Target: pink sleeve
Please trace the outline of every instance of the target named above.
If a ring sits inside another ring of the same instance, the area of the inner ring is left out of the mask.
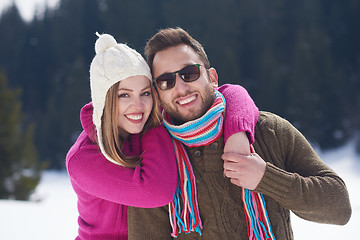
[[[73,183],[92,195],[99,198],[125,205],[146,208],[163,206],[170,202],[173,198],[177,183],[177,170],[175,156],[171,139],[163,124],[159,127],[153,128],[143,136],[141,141],[143,152],[142,159],[142,165],[135,168],[127,168],[116,165],[106,160],[99,150],[98,145],[86,145],[85,149],[81,149],[68,160],[68,171]]]
[[[246,89],[239,85],[224,84],[217,89],[224,97],[226,101],[225,123],[224,126],[224,141],[226,142],[229,137],[233,134],[239,132],[246,131],[249,139],[250,144],[254,144],[254,131],[257,120],[258,119],[259,111],[254,102],[246,90]]]

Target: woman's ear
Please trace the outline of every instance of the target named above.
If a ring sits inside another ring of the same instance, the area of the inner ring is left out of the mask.
[[[212,67],[208,70],[209,74],[210,81],[213,87],[216,88],[218,87],[218,76],[216,71],[215,68]]]

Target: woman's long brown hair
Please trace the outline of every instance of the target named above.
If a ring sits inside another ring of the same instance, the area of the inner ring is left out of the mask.
[[[121,151],[125,139],[121,138],[119,128],[117,124],[118,110],[118,96],[117,94],[118,90],[119,82],[111,87],[108,91],[106,97],[105,104],[103,112],[102,121],[102,137],[103,141],[104,149],[107,155],[120,164],[126,167],[131,167],[133,168],[139,165],[141,161],[141,155],[137,156],[127,156]],[[161,121],[161,115],[159,111],[158,103],[153,86],[151,86],[151,90],[153,102],[152,110],[148,119],[141,134],[145,133],[147,131],[152,128],[160,125]]]

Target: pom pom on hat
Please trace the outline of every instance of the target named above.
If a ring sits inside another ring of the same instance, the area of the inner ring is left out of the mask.
[[[110,161],[116,164],[120,164],[109,157],[104,150],[101,127],[102,123],[101,121],[105,104],[106,95],[111,86],[124,79],[135,76],[146,76],[150,82],[152,78],[150,70],[145,60],[138,52],[124,44],[118,44],[114,38],[114,37],[108,34],[101,34],[96,33],[99,38],[97,40],[95,44],[95,50],[96,54],[91,63],[90,70],[90,83],[91,95],[93,106],[93,122],[96,128],[98,141],[99,146],[104,156]]]
[[[100,38],[96,41],[95,46],[95,50],[96,54],[101,54],[105,53],[108,48],[114,47],[117,43],[113,36],[109,35],[110,34],[106,34],[100,35],[97,31],[96,35]]]

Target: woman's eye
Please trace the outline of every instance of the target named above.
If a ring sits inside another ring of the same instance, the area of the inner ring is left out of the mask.
[[[128,94],[124,93],[123,94],[119,94],[118,97],[119,98],[125,98],[129,96]]]
[[[145,96],[151,96],[151,92],[149,91],[144,92],[142,95]]]

